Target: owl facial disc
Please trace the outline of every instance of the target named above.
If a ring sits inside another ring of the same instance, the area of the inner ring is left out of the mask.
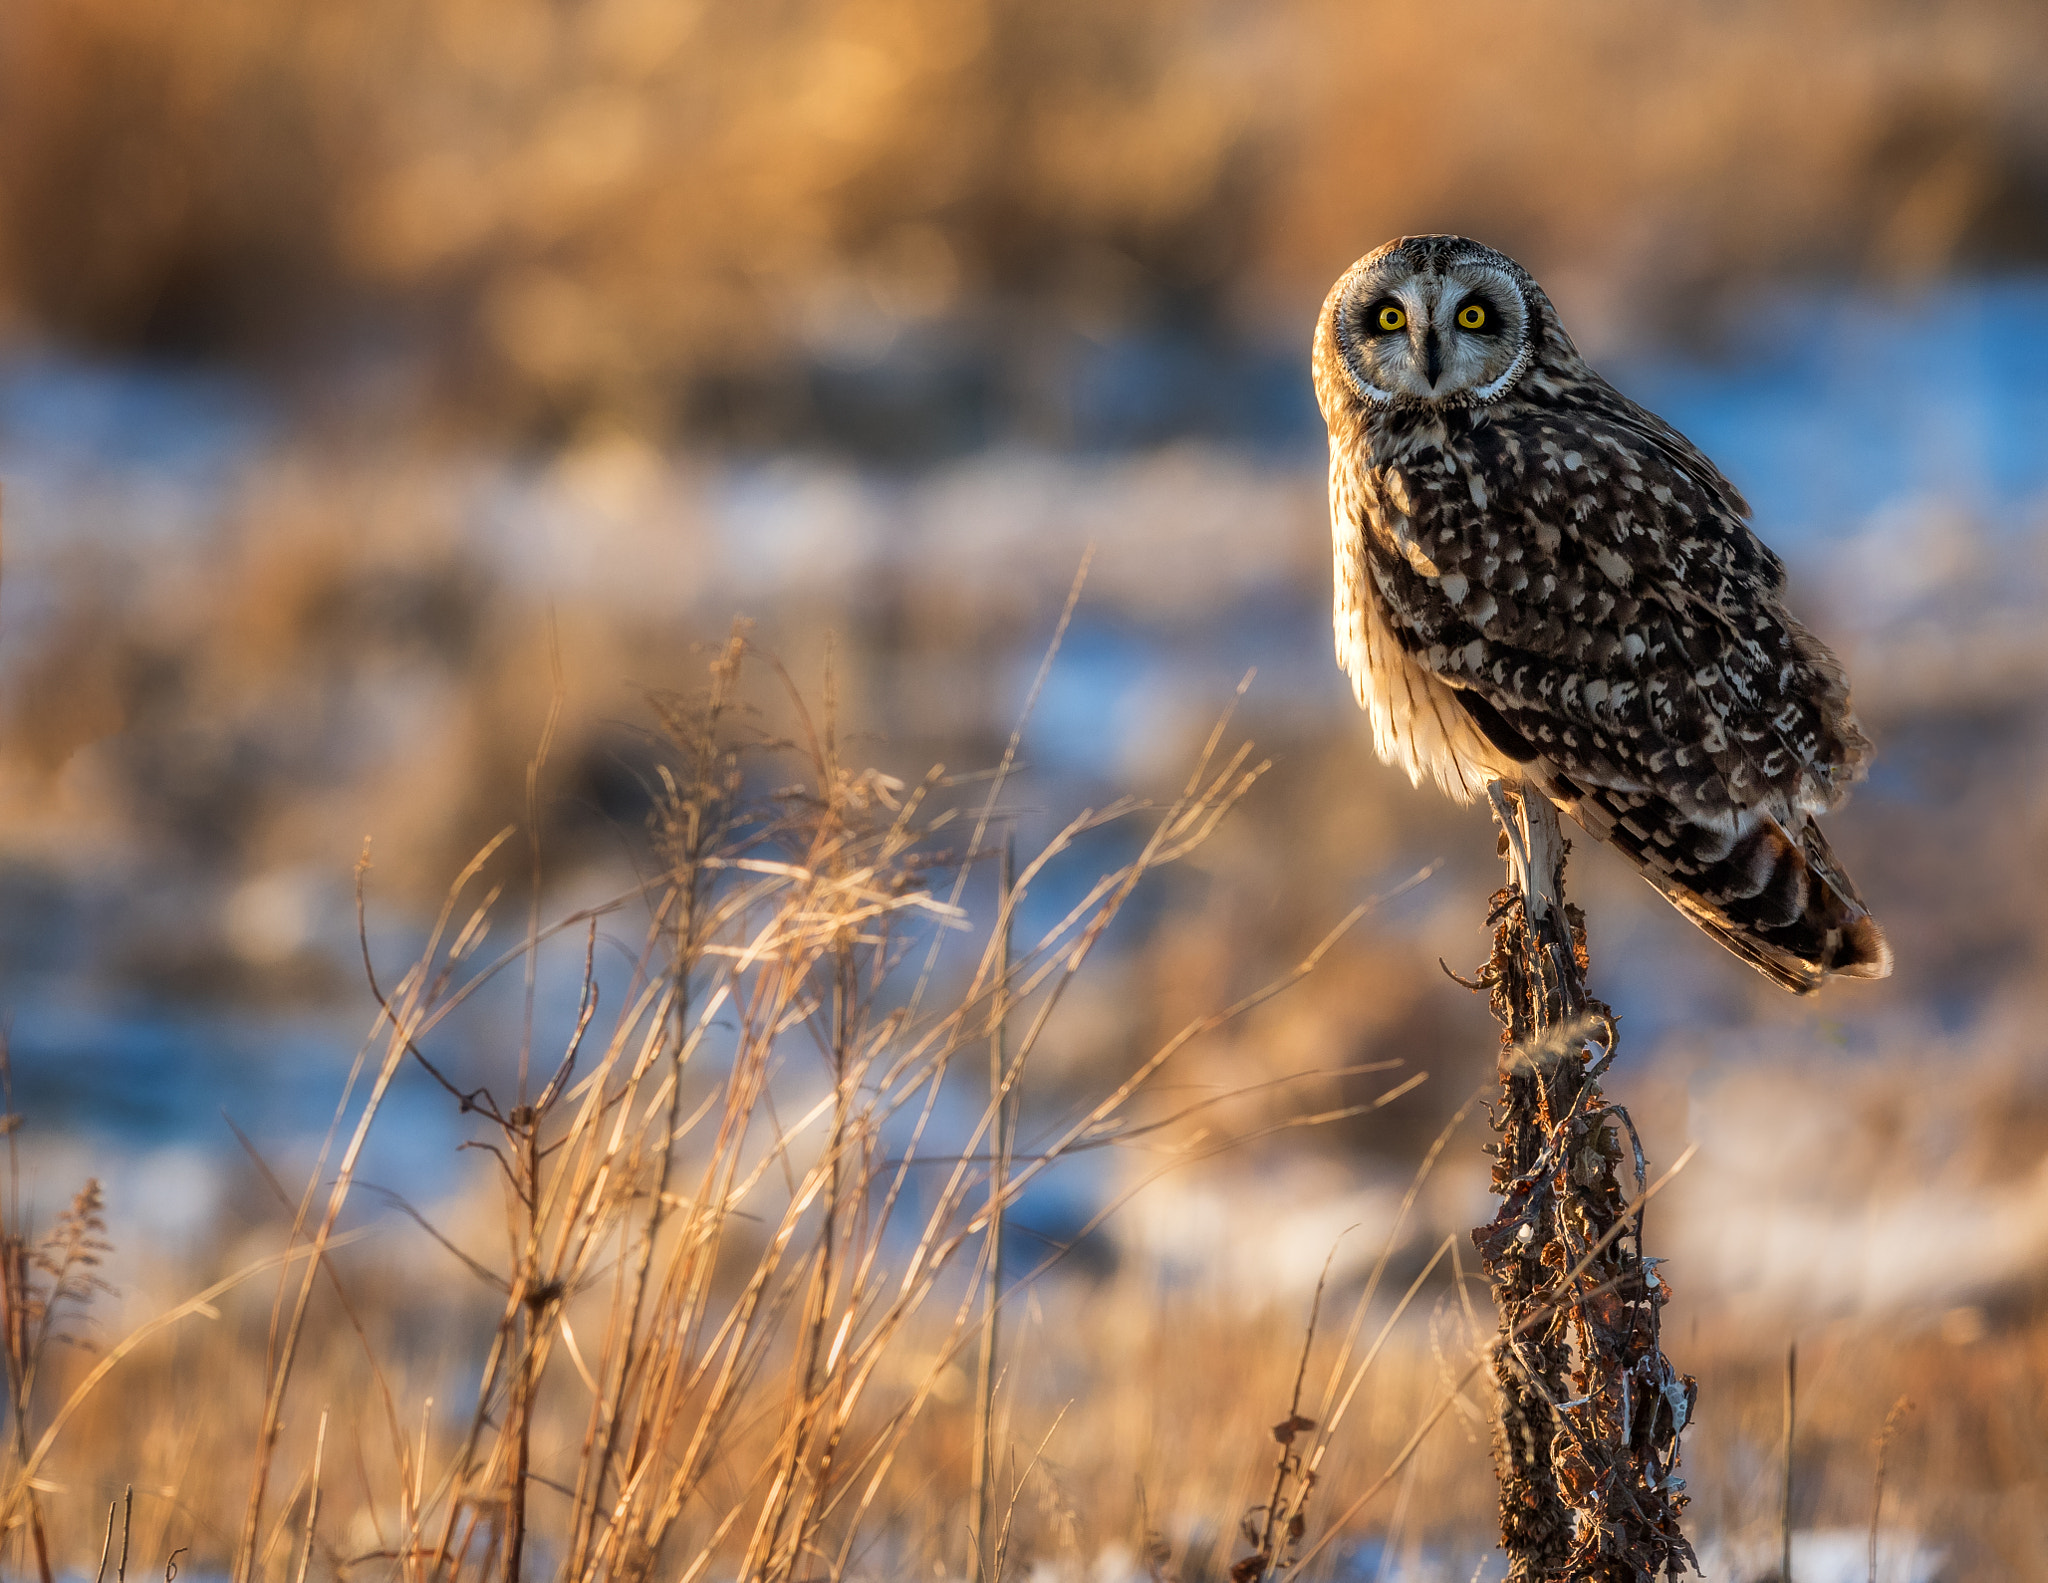
[[[1448,247],[1441,238],[1407,238],[1360,260],[1338,286],[1335,328],[1346,375],[1361,399],[1376,405],[1403,403],[1463,405],[1493,401],[1510,388],[1530,363],[1534,346],[1530,300],[1518,269],[1503,256],[1472,243]]]

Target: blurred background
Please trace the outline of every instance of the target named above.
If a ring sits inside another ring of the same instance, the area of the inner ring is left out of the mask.
[[[1590,913],[1595,987],[1623,1017],[1616,1095],[1636,1108],[1655,1162],[1704,1143],[1654,1234],[1688,1313],[1739,1317],[1763,1346],[1857,1324],[1963,1350],[2026,1331],[2048,1297],[2048,1079],[2040,890],[2048,855],[2048,16],[2035,0],[1359,3],[1349,0],[15,0],[0,16],[0,984],[17,1102],[51,1150],[109,1176],[114,1219],[166,1246],[256,1218],[222,1112],[287,1154],[323,1127],[372,1009],[357,956],[353,870],[368,838],[371,940],[399,961],[468,854],[525,807],[523,775],[558,685],[565,710],[540,795],[551,911],[630,885],[643,847],[649,689],[689,687],[736,613],[808,689],[833,665],[844,728],[889,773],[984,769],[1000,755],[1083,553],[1095,547],[1087,590],[1027,734],[1015,818],[1025,843],[1122,791],[1168,796],[1243,675],[1257,671],[1236,720],[1276,765],[1219,841],[1121,929],[1033,1111],[1060,1116],[1184,1020],[1286,968],[1355,902],[1439,866],[1372,917],[1306,986],[1192,1055],[1183,1082],[1218,1088],[1398,1056],[1431,1081],[1370,1120],[1266,1142],[1152,1189],[1097,1239],[1099,1259],[1296,1304],[1345,1226],[1384,1227],[1422,1149],[1492,1067],[1492,1023],[1436,966],[1472,969],[1496,872],[1488,823],[1379,767],[1331,654],[1323,437],[1307,378],[1307,340],[1326,286],[1356,255],[1401,232],[1473,233],[1531,267],[1596,365],[1714,455],[1793,569],[1792,602],[1844,656],[1881,757],[1833,837],[1897,947],[1896,977],[1794,1002],[1712,947],[1603,851],[1581,851],[1572,882]],[[1485,1217],[1477,1132],[1432,1183],[1415,1246]],[[460,1128],[422,1083],[386,1142],[452,1183]],[[1117,1187],[1112,1171],[1047,1192],[1042,1233],[1081,1224]]]

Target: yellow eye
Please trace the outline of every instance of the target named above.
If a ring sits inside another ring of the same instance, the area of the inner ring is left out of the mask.
[[[1402,308],[1390,304],[1381,308],[1377,316],[1378,327],[1383,331],[1399,331],[1407,325],[1407,318]]]
[[[1488,320],[1485,308],[1477,303],[1468,303],[1457,313],[1457,323],[1462,327],[1469,330],[1477,330],[1483,328]]]

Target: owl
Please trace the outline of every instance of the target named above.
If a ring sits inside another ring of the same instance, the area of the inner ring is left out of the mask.
[[[1537,281],[1508,257],[1460,236],[1418,236],[1392,241],[1354,263],[1328,293],[1314,337],[1312,374],[1329,433],[1336,647],[1385,761],[1468,802],[1494,781],[1533,786],[1592,835],[1616,848],[1672,903],[1722,945],[1787,989],[1808,993],[1830,975],[1880,979],[1891,970],[1891,951],[1815,821],[1843,800],[1871,759],[1837,658],[1784,607],[1784,566],[1748,527],[1749,504],[1716,467],[1676,430],[1614,389],[1584,362]]]

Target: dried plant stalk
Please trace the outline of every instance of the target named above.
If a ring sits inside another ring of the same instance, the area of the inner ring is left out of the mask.
[[[1604,1099],[1597,1080],[1616,1052],[1613,1014],[1587,994],[1584,917],[1562,899],[1565,852],[1552,806],[1541,794],[1497,786],[1492,790],[1511,881],[1492,898],[1493,950],[1480,978],[1503,1029],[1493,1185],[1501,1204],[1493,1220],[1473,1232],[1499,1310],[1500,1330],[1493,1347],[1500,1532],[1512,1579],[1637,1583],[1698,1565],[1680,1527],[1679,1435],[1694,1412],[1696,1381],[1676,1373],[1661,1350],[1658,1317],[1670,1294],[1641,1246],[1646,1164],[1627,1112]],[[1632,1154],[1636,1204],[1624,1199],[1617,1169]]]
[[[948,783],[937,769],[914,788],[843,762],[829,695],[814,715],[774,662],[795,739],[763,739],[732,692],[748,648],[736,633],[699,698],[655,700],[669,742],[652,822],[658,875],[632,893],[472,964],[489,927],[495,891],[460,925],[456,895],[485,871],[489,850],[464,871],[424,955],[386,996],[389,1048],[322,1217],[302,1207],[296,1245],[323,1261],[369,1119],[397,1067],[413,1060],[483,1129],[476,1141],[504,1188],[508,1259],[501,1270],[460,1255],[494,1295],[477,1396],[448,1444],[393,1435],[400,1535],[352,1562],[386,1561],[417,1583],[525,1582],[544,1543],[560,1576],[597,1583],[730,1575],[768,1583],[845,1574],[884,1498],[889,1468],[954,1357],[972,1343],[979,1281],[964,1265],[996,1240],[1008,1205],[1064,1155],[1115,1141],[1131,1098],[1188,1040],[1257,1003],[1270,989],[1185,1029],[1086,1114],[1013,1159],[1009,1113],[1024,1068],[1062,994],[1141,879],[1198,847],[1260,774],[1247,746],[1224,755],[1220,721],[1180,796],[1158,808],[1127,800],[1080,816],[1002,885],[1003,916],[932,1006],[916,965],[936,928],[969,935],[957,876],[985,857],[986,814],[963,852],[933,839],[961,810],[934,806]],[[457,1082],[423,1043],[483,985],[572,928],[585,935],[577,1025],[540,1094],[528,1098],[524,1048],[516,1104]],[[1118,819],[1149,822],[1143,846],[1040,938],[1012,944],[1011,909],[1078,836]],[[257,1518],[312,1278],[306,1274],[281,1319],[238,1575],[262,1574]],[[991,1048],[1000,1064],[979,1125],[942,1147],[931,1129],[955,1058]],[[644,911],[642,944],[598,1021],[597,928]],[[743,761],[775,759],[780,789],[749,789]],[[570,1445],[541,1433],[571,1403],[583,1430]],[[985,1571],[1000,1576],[1006,1541],[999,1536]],[[931,1352],[904,1357],[913,1326]],[[933,889],[951,871],[955,901]]]
[[[1060,1255],[1005,1280],[993,1255],[1018,1196],[1067,1157],[1152,1136],[1188,1112],[1139,1119],[1134,1102],[1178,1054],[1307,975],[1368,909],[1354,909],[1294,968],[1225,1007],[1194,1017],[1079,1113],[1026,1125],[1015,1101],[1055,1012],[1124,904],[1154,872],[1195,852],[1264,771],[1247,744],[1230,751],[1220,720],[1175,797],[1085,810],[1002,876],[993,926],[977,927],[960,900],[969,872],[994,866],[1007,756],[986,796],[936,769],[913,786],[845,763],[829,705],[814,714],[780,671],[770,701],[795,727],[774,737],[734,691],[743,661],[772,668],[736,635],[698,696],[655,700],[664,730],[645,882],[595,906],[487,952],[508,836],[497,837],[457,878],[416,961],[395,977],[375,972],[366,927],[361,941],[381,1024],[303,1194],[278,1192],[290,1222],[283,1250],[160,1315],[109,1349],[0,1479],[0,1533],[27,1527],[39,1472],[78,1407],[135,1348],[259,1273],[278,1277],[247,1412],[254,1453],[242,1514],[220,1546],[241,1581],[380,1574],[411,1583],[617,1583],[735,1577],[762,1583],[922,1572],[969,1539],[959,1504],[928,1534],[915,1514],[930,1459],[964,1473],[966,1437],[982,1440],[989,1516],[978,1532],[987,1583],[1015,1572],[1054,1428],[1033,1453],[988,1412],[998,1348],[971,1403],[954,1390],[993,1303],[1024,1289]],[[421,1070],[473,1130],[466,1158],[502,1193],[503,1244],[475,1254],[394,1195],[393,1201],[480,1285],[477,1299],[446,1304],[447,1338],[475,1368],[473,1392],[418,1401],[382,1368],[349,1289],[362,1274],[342,1253],[365,1229],[343,1225],[366,1140],[398,1073]],[[529,1064],[531,1030],[517,1044],[449,1035],[488,984],[527,977],[540,950],[581,959],[572,1026],[551,1060]],[[295,1431],[331,1394],[327,1289],[363,1346],[370,1390],[342,1432],[353,1480],[336,1480],[335,1446]],[[1135,852],[1093,878],[1046,929],[1016,927],[1032,888],[1065,891],[1080,839],[1112,823],[1138,827]],[[47,1247],[49,1290],[83,1302],[98,1247],[95,1197]],[[1320,1440],[1297,1443],[1286,1500],[1271,1502],[1274,1557],[1300,1542]],[[16,1332],[55,1300],[16,1263]],[[1370,1102],[1307,1119],[1317,1124],[1392,1102],[1423,1079],[1418,1072]],[[363,1490],[355,1509],[332,1506],[343,1482]]]

